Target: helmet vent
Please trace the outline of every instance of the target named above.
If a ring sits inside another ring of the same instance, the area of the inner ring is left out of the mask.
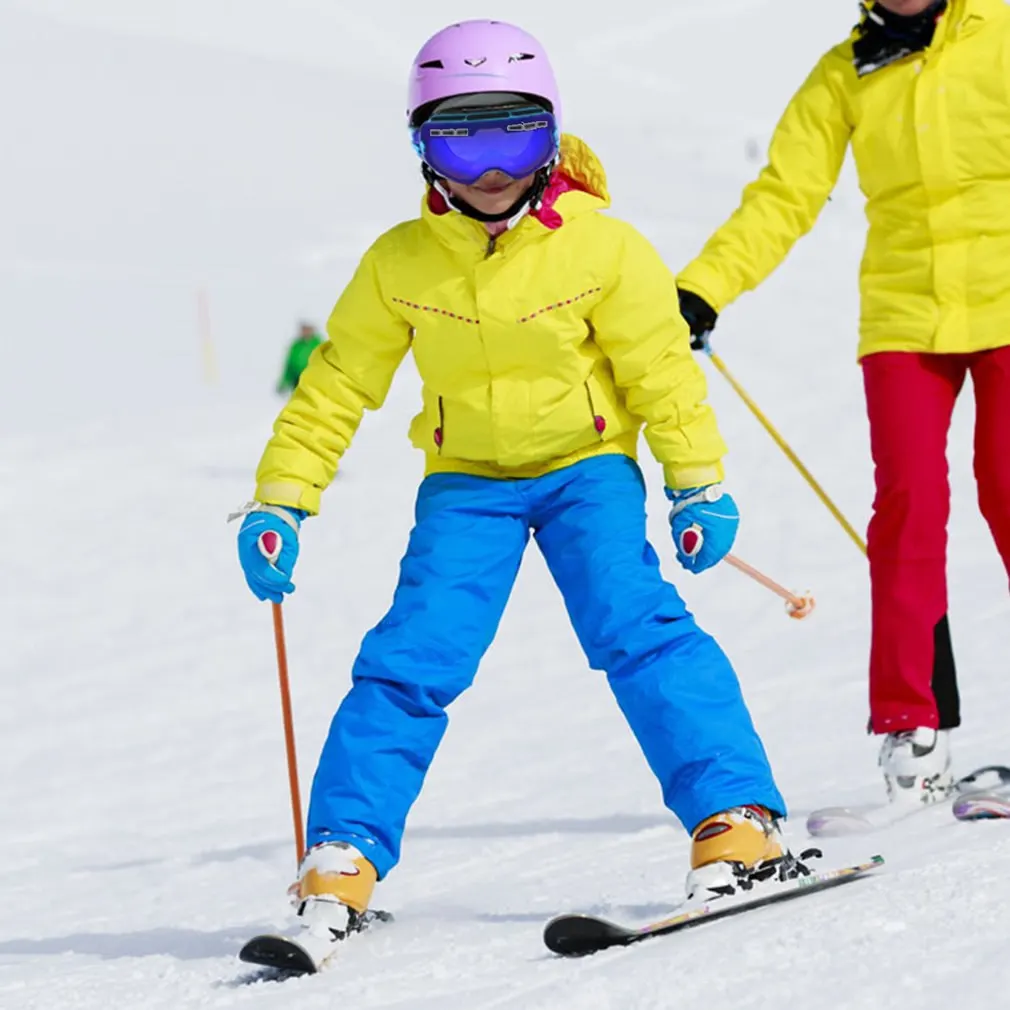
[[[444,65],[442,59],[433,59],[420,64],[420,69],[444,69]]]
[[[534,54],[520,52],[512,55],[509,58],[509,63],[515,63],[523,61],[536,59]]]

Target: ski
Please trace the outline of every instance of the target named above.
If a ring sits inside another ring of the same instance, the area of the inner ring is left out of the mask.
[[[578,957],[596,953],[612,947],[624,947],[650,938],[669,934],[704,923],[711,922],[761,907],[790,900],[855,880],[884,865],[884,857],[877,855],[864,863],[814,873],[782,882],[760,884],[757,888],[758,893],[748,892],[742,896],[720,898],[663,920],[639,927],[627,927],[599,917],[577,914],[566,914],[555,917],[545,926],[543,938],[546,945],[553,953],[567,957]]]
[[[985,791],[968,792],[956,798],[953,805],[953,814],[958,820],[969,821],[1003,819],[1010,819],[1010,786],[1002,789]]]
[[[242,948],[239,953],[239,959],[243,962],[275,970],[283,977],[316,973],[316,967],[307,951],[295,941],[280,935],[264,934],[253,937]]]
[[[239,952],[239,959],[243,962],[271,969],[279,979],[318,973],[318,968],[309,951],[295,940],[278,934],[261,934],[250,939]],[[351,935],[365,931],[377,923],[385,923],[393,921],[392,913],[378,910],[369,910],[357,918]]]
[[[904,820],[913,815],[940,807],[945,803],[956,802],[968,794],[997,790],[1010,785],[1010,767],[999,765],[992,765],[979,768],[955,782],[951,795],[934,804],[888,803],[855,806],[826,807],[814,811],[808,816],[806,826],[810,835],[817,838],[862,834],[885,828]]]

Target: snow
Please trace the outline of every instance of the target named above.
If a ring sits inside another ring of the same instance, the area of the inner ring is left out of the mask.
[[[583,962],[555,961],[540,946],[541,925],[558,911],[588,910],[636,921],[669,914],[680,897],[688,850],[600,676],[587,670],[553,584],[533,549],[476,687],[453,707],[451,727],[411,819],[402,863],[376,894],[399,921],[355,942],[332,973],[286,984],[252,984],[234,952],[251,933],[283,924],[294,861],[270,616],[245,590],[225,516],[251,495],[251,473],[280,403],[271,394],[285,340],[301,316],[320,321],[370,239],[417,208],[418,176],[400,121],[406,63],[427,32],[472,10],[453,3],[179,0],[0,0],[0,89],[5,93],[0,192],[0,529],[4,529],[0,722],[6,773],[0,779],[0,1007],[39,1010],[255,1007],[461,1008],[887,1008],[908,997],[919,1010],[990,1005],[1010,983],[1004,948],[1010,825],[956,823],[946,809],[928,812],[871,837],[825,843],[829,864],[885,854],[883,874],[815,897]],[[539,32],[556,57],[569,127],[595,146],[609,168],[617,213],[637,223],[676,269],[731,209],[785,101],[824,48],[843,36],[855,14],[848,0],[784,6],[767,0],[559,5],[516,0],[500,13]],[[731,485],[745,516],[737,553],[787,585],[816,592],[819,609],[806,623],[788,621],[774,597],[727,567],[697,579],[665,568],[734,660],[792,811],[791,844],[805,846],[804,817],[813,807],[879,798],[874,741],[864,735],[869,598],[864,559],[715,372],[710,391],[730,446]],[[873,484],[855,355],[856,275],[864,222],[849,168],[816,230],[761,290],[724,314],[716,343],[726,362],[860,529],[867,519]],[[405,365],[384,412],[368,417],[319,518],[306,525],[295,596],[285,608],[302,779],[305,787],[362,634],[388,606],[421,465],[404,434],[417,397],[416,375]],[[955,742],[958,770],[1010,758],[1004,747],[1010,617],[1006,578],[975,505],[970,461],[971,399],[963,397],[952,434],[951,610],[967,723]],[[207,290],[219,382],[205,376],[196,316],[199,290]],[[658,469],[647,462],[653,541],[668,544]]]

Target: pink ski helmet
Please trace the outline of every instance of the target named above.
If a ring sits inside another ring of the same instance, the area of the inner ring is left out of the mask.
[[[552,68],[542,45],[524,30],[508,23],[490,20],[470,20],[451,25],[434,34],[423,46],[413,62],[409,86],[407,115],[410,127],[419,126],[441,100],[466,94],[496,92],[515,93],[530,97],[545,105],[552,112],[560,130],[561,118],[560,97]]]

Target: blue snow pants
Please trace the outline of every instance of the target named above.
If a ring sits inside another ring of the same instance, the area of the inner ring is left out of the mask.
[[[307,844],[343,840],[358,846],[383,878],[398,861],[405,821],[448,724],[446,707],[473,682],[480,660],[495,636],[531,531],[564,598],[573,625],[592,668],[604,671],[619,705],[662,788],[665,804],[689,831],[709,815],[735,805],[761,804],[783,815],[786,810],[729,661],[712,638],[699,629],[674,587],[662,579],[656,554],[646,539],[645,486],[636,462],[620,455],[606,454],[535,479],[497,480],[458,474],[431,474],[420,485],[413,528],[390,612],[365,638],[352,672],[353,685],[335,715],[312,786]]]

